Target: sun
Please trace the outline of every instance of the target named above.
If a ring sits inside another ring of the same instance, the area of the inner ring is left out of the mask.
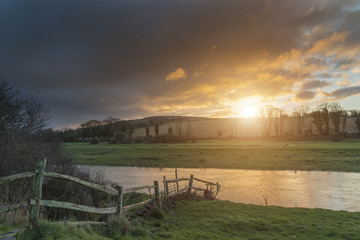
[[[251,118],[256,117],[258,111],[256,107],[250,105],[245,107],[244,107],[242,111],[242,114],[241,115],[246,118]]]
[[[258,114],[258,108],[252,105],[243,106],[239,105],[238,105],[234,107],[232,111],[233,112],[233,116],[243,118],[253,118],[257,116]]]
[[[229,103],[229,104],[232,108],[232,115],[230,116],[237,118],[256,118],[258,115],[258,108],[261,104],[262,98],[259,96],[252,96],[254,97],[243,98]]]

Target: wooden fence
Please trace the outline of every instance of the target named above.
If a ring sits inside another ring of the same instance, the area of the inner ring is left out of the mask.
[[[32,196],[28,202],[22,202],[7,206],[0,207],[0,213],[4,213],[18,209],[30,206],[30,224],[24,227],[17,229],[10,233],[0,236],[2,238],[14,236],[29,227],[31,228],[36,226],[39,218],[40,210],[40,206],[68,209],[91,213],[104,214],[114,214],[121,215],[132,209],[140,207],[150,203],[155,202],[158,207],[161,207],[159,184],[156,180],[152,183],[154,185],[137,187],[125,189],[121,186],[119,186],[115,189],[111,187],[101,185],[84,181],[78,178],[62,174],[50,172],[45,172],[46,164],[46,159],[40,159],[37,163],[36,171],[17,174],[0,178],[0,184],[2,184],[23,178],[33,177]],[[52,200],[42,200],[42,189],[44,176],[68,180],[93,189],[104,192],[110,195],[117,197],[117,206],[105,208],[101,208],[76,204],[68,202],[64,202]],[[131,204],[133,205],[123,206],[123,194],[138,191],[145,189],[154,189],[154,197],[139,203]],[[79,225],[90,224],[107,224],[104,222],[91,222],[88,221],[84,222],[71,222],[71,224]]]
[[[0,177],[0,184],[11,182],[18,179],[33,177],[32,196],[28,202],[22,202],[7,206],[0,206],[0,213],[5,213],[30,206],[30,224],[6,234],[0,236],[0,239],[14,236],[30,227],[31,229],[37,225],[40,213],[40,206],[56,208],[60,208],[98,214],[116,214],[121,216],[126,212],[132,209],[141,207],[154,202],[161,209],[161,201],[159,185],[158,181],[154,181],[153,185],[136,187],[124,189],[122,186],[117,186],[116,189],[110,187],[84,181],[78,178],[62,174],[45,171],[46,165],[46,158],[38,160],[36,169],[32,172],[26,172],[4,177]],[[81,205],[68,202],[64,202],[53,200],[42,200],[42,189],[44,177],[49,177],[62,179],[71,181],[79,184],[117,197],[117,201],[116,206],[104,208]],[[216,197],[220,189],[220,184],[206,181],[196,178],[192,175],[188,178],[178,178],[176,168],[175,173],[175,179],[167,180],[165,175],[163,179],[164,187],[164,203],[169,199],[167,198],[186,192],[191,193],[192,190],[199,191],[210,194],[212,197]],[[154,198],[151,198],[142,202],[124,206],[123,201],[124,194],[143,190],[145,189],[151,190],[154,189]],[[93,224],[102,225],[106,225],[106,222],[97,222],[85,221],[83,222],[68,222],[68,224],[77,225]],[[194,186],[194,181],[198,181],[206,186],[206,188],[198,187]],[[187,186],[179,190],[179,182],[182,182],[187,180]]]
[[[170,197],[178,195],[185,192],[189,193],[193,190],[197,191],[201,191],[205,194],[209,194],[213,197],[216,197],[220,189],[220,186],[217,181],[217,183],[206,181],[196,178],[191,174],[189,178],[178,178],[177,173],[177,168],[175,171],[175,179],[167,180],[165,176],[163,177],[164,189],[164,201],[165,201]],[[207,188],[198,187],[194,186],[194,181],[197,181],[204,184]],[[179,188],[179,182],[183,182],[184,181],[188,182],[187,183],[187,184],[184,188],[180,189]]]

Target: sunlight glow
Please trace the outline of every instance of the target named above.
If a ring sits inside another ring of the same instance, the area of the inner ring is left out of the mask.
[[[259,110],[255,107],[250,105],[251,106],[246,106],[243,110],[242,116],[246,118],[252,118],[256,116],[258,111]]]
[[[232,115],[233,117],[248,118],[252,118],[257,117],[258,113],[258,109],[261,103],[262,98],[258,96],[254,96],[256,97],[245,98],[237,101],[232,104],[233,108],[232,110],[233,114]]]

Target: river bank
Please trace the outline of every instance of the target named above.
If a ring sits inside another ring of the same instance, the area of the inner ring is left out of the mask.
[[[135,219],[130,222],[129,228],[124,236],[109,233],[105,227],[75,227],[46,222],[42,222],[38,229],[28,231],[20,235],[18,239],[66,239],[70,240],[75,239],[182,239],[247,239],[265,240],[272,239],[342,239],[355,240],[360,236],[360,213],[354,213],[317,209],[289,208],[251,205],[224,201],[184,201],[176,203],[176,207],[168,210],[163,217],[150,217],[142,219]]]

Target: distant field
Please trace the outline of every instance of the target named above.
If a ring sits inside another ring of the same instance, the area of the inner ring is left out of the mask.
[[[332,142],[327,140],[317,141],[287,141],[265,140],[217,140],[199,141],[195,143],[165,144],[115,144],[101,143],[97,145],[91,145],[88,143],[65,143],[65,151],[75,158],[79,164],[121,166],[164,167],[205,168],[222,168],[268,170],[312,170],[335,171],[360,172],[360,139],[352,139],[341,142]]]

